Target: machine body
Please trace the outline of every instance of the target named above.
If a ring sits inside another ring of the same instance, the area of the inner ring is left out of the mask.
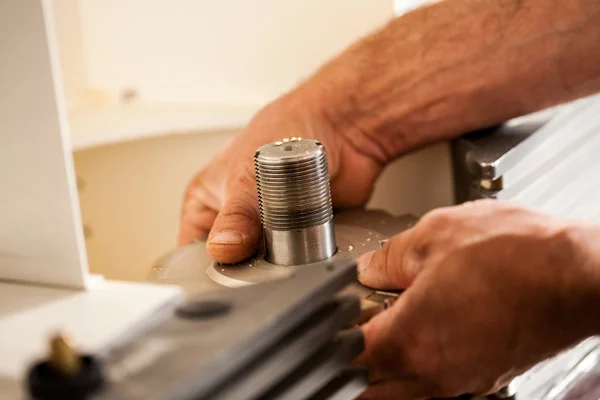
[[[400,293],[378,291],[360,285],[357,280],[354,260],[366,252],[380,248],[390,237],[413,226],[418,219],[410,215],[396,217],[382,211],[357,209],[332,214],[325,151],[317,141],[294,138],[264,146],[255,153],[259,199],[265,242],[253,258],[236,265],[218,264],[208,256],[204,242],[198,242],[173,250],[156,261],[149,277],[151,281],[181,285],[189,300],[166,319],[148,322],[153,326],[95,357],[104,372],[105,382],[86,397],[92,399],[310,399],[314,400],[351,399],[360,394],[367,386],[367,370],[348,366],[364,348],[361,330],[349,328],[367,320],[393,303]],[[547,400],[593,399],[580,396],[582,388],[600,363],[600,345],[597,338],[593,338],[537,366],[488,399]],[[42,382],[37,388],[53,387],[56,381]],[[41,396],[38,390],[35,398],[41,400],[53,398]]]

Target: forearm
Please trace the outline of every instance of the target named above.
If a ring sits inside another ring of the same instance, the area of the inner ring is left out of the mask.
[[[446,0],[396,18],[382,29],[363,39],[328,64],[297,90],[315,103],[323,105],[322,110],[354,146],[383,162],[388,161],[402,152],[439,140],[450,138],[470,130],[492,125],[513,117],[600,91],[600,1],[528,0]]]

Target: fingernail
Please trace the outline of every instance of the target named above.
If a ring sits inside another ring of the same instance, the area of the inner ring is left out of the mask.
[[[237,245],[242,244],[244,238],[242,234],[238,232],[232,231],[223,231],[225,232],[220,232],[214,235],[209,241],[210,244]]]
[[[375,252],[373,251],[364,254],[358,258],[357,263],[357,267],[358,273],[359,275],[365,271],[368,267],[371,260]]]

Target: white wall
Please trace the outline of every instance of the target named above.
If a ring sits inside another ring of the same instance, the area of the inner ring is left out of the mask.
[[[433,3],[440,1],[441,0],[394,0],[394,12],[396,15],[400,15],[425,5]]]
[[[59,34],[65,47],[62,53],[63,65],[68,66],[67,85],[71,88],[78,87],[80,92],[68,91],[72,99],[89,99],[91,89],[96,92],[96,97],[117,96],[124,90],[135,89],[143,99],[152,101],[187,102],[263,103],[293,86],[322,63],[357,38],[393,17],[393,0],[311,0],[307,1],[255,0],[55,0],[55,6],[62,28]]]

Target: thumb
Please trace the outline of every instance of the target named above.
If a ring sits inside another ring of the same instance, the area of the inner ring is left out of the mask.
[[[244,168],[239,175],[228,181],[223,205],[215,220],[209,235],[207,245],[207,250],[210,256],[218,262],[229,264],[240,262],[252,256],[257,250],[262,233],[259,214],[257,191],[253,168]]]
[[[366,286],[379,289],[405,289],[413,282],[421,266],[415,265],[416,260],[411,261],[411,257],[406,256],[411,250],[411,244],[414,234],[413,227],[393,237],[378,250],[364,254],[357,260],[358,278],[361,283]]]

